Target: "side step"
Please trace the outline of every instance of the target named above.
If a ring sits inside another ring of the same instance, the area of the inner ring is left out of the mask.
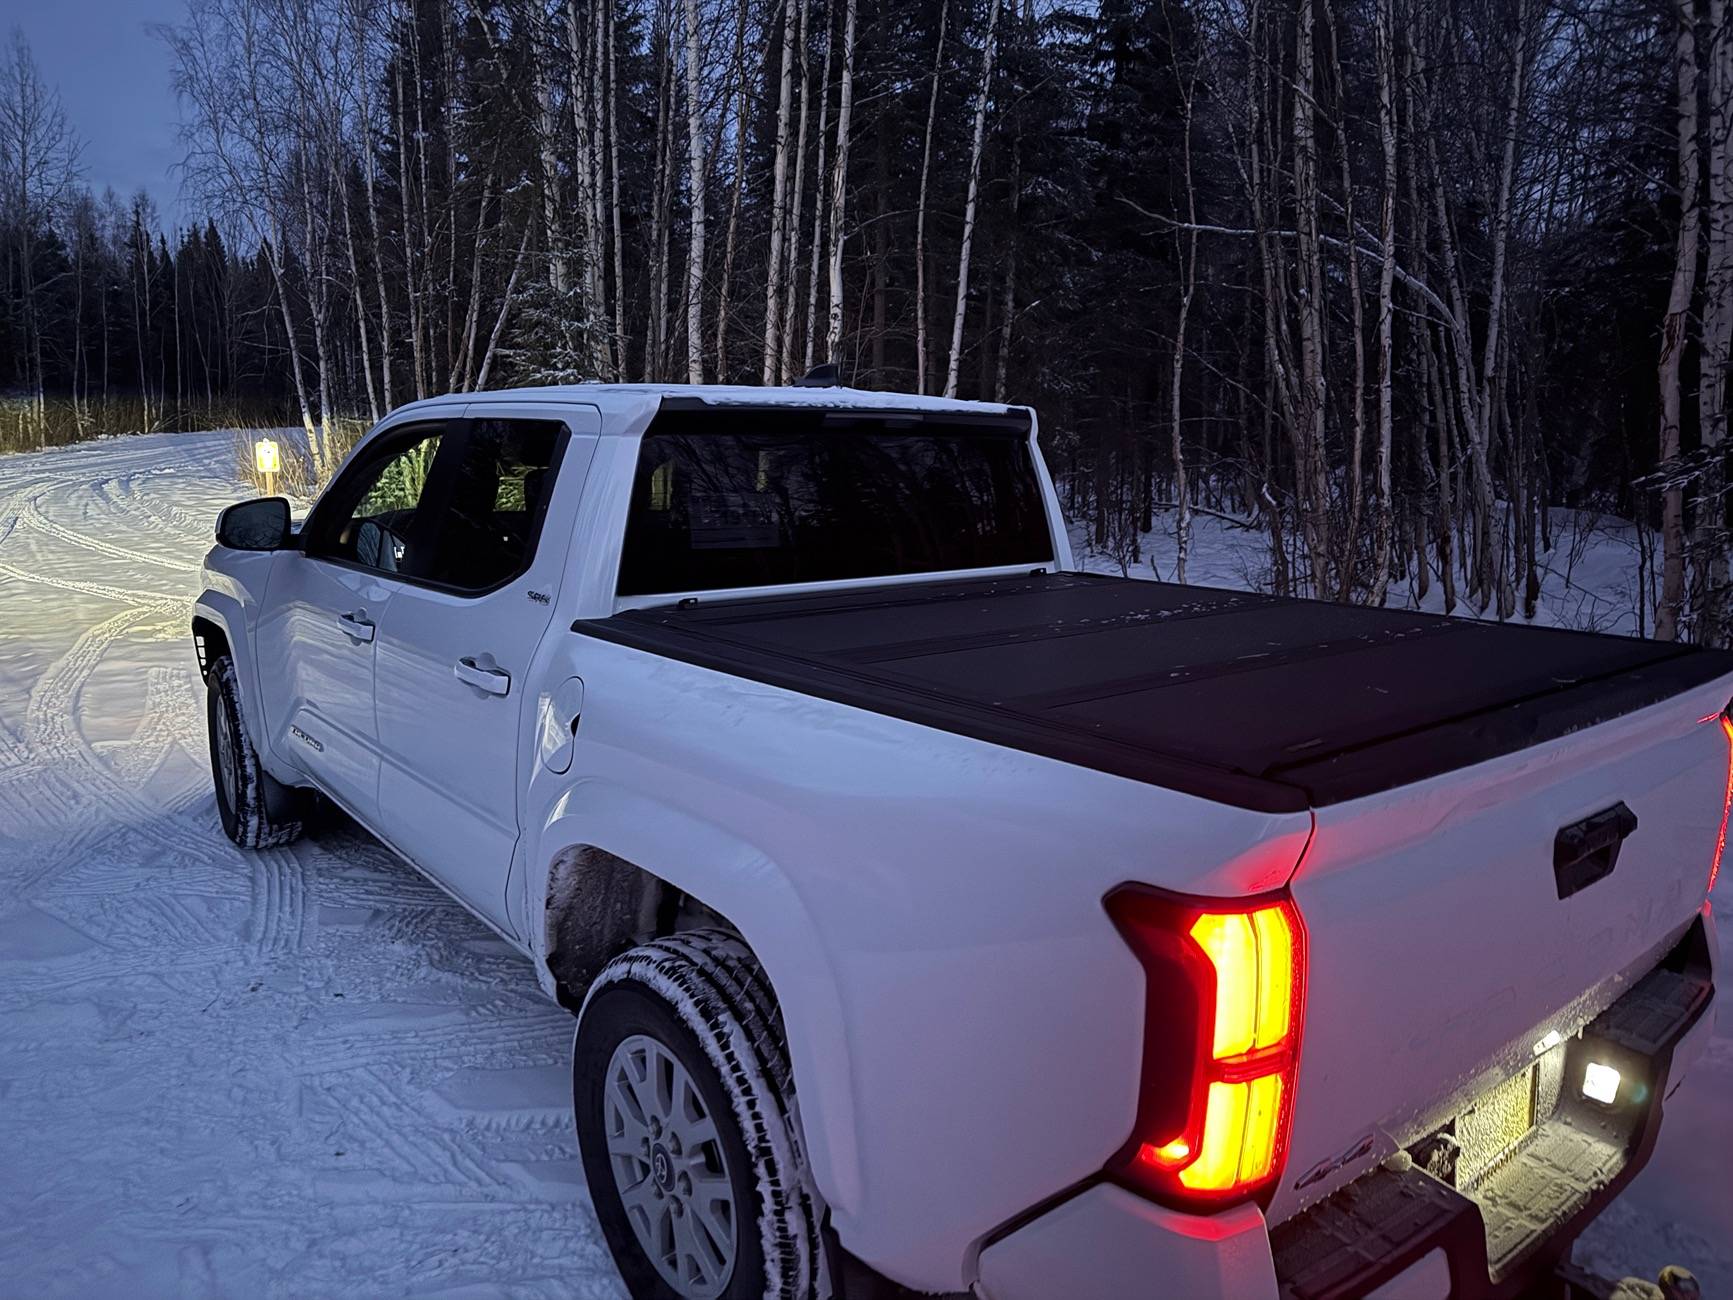
[[[1320,1204],[1278,1226],[1272,1233],[1272,1246],[1283,1300],[1340,1300],[1360,1296],[1403,1271],[1434,1249],[1444,1249],[1456,1277],[1458,1267],[1486,1275],[1486,1241],[1478,1211],[1469,1199],[1401,1157],[1366,1174]]]

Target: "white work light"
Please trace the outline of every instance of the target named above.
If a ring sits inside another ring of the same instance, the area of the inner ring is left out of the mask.
[[[1616,1098],[1620,1083],[1620,1074],[1615,1068],[1596,1062],[1589,1062],[1586,1067],[1582,1087],[1583,1095],[1597,1102],[1610,1105]]]

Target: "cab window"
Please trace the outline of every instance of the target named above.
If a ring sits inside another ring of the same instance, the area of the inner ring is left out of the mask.
[[[477,419],[466,423],[462,444],[452,469],[446,504],[441,516],[436,547],[421,578],[441,585],[471,592],[489,591],[519,576],[529,567],[546,510],[565,433],[565,425],[557,420]]]
[[[419,573],[428,552],[424,514],[427,485],[445,435],[442,427],[407,436],[386,454],[357,466],[334,488],[329,510],[323,510],[308,549],[315,555],[353,563],[385,573],[413,576]]]

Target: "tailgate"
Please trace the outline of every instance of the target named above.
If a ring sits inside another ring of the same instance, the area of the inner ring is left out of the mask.
[[[1378,1164],[1523,1070],[1549,1032],[1569,1039],[1650,969],[1691,924],[1704,901],[1729,785],[1729,742],[1717,720],[1733,686],[1726,677],[1666,701],[1532,748],[1408,786],[1317,810],[1314,839],[1291,887],[1310,936],[1306,1014],[1289,1156],[1268,1217],[1278,1223]],[[1636,818],[1610,872],[1584,885],[1585,872],[1568,873],[1565,898],[1554,869],[1559,831],[1585,824],[1622,803]]]

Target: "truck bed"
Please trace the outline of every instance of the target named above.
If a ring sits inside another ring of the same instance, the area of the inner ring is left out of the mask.
[[[1733,654],[1634,639],[1085,574],[1036,572],[1025,577],[900,584],[861,590],[652,607],[573,624],[573,631],[761,682],[1257,811],[1293,811],[1355,799],[1519,750],[1653,704],[1733,670]]]

